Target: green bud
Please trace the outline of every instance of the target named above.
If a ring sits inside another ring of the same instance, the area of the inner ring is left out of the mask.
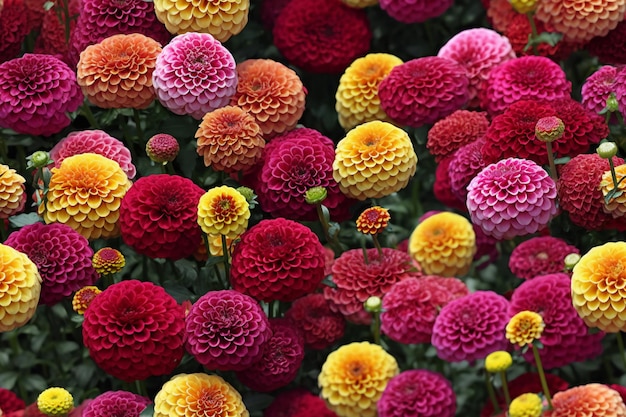
[[[564,260],[565,268],[566,270],[571,271],[579,261],[581,258],[580,254],[575,253],[571,253],[566,256]]]
[[[613,142],[606,142],[602,143],[598,146],[596,151],[599,156],[604,159],[609,159],[613,157],[617,154],[618,149],[616,144]]]
[[[326,188],[319,186],[313,187],[306,191],[305,195],[305,199],[306,203],[313,205],[321,204],[325,200],[327,196],[327,192]]]
[[[365,301],[364,306],[364,307],[367,312],[374,313],[378,313],[382,311],[382,301],[380,297],[376,296],[371,296]]]
[[[27,158],[28,162],[28,166],[34,168],[42,168],[48,165],[53,162],[50,158],[48,152],[42,151],[37,151]]]
[[[247,202],[250,203],[256,198],[256,196],[254,192],[251,188],[243,186],[241,186],[235,189],[240,193],[240,194],[244,196]]]
[[[607,99],[606,102],[606,109],[611,112],[615,112],[619,110],[619,104],[614,93],[611,93]]]

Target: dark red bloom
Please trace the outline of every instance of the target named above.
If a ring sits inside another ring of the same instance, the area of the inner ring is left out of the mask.
[[[326,404],[323,399],[302,388],[282,392],[275,398],[273,403],[264,411],[263,417],[338,417],[335,413],[327,408]]]
[[[74,65],[69,58],[69,46],[65,36],[69,36],[76,26],[76,19],[70,17],[77,16],[80,11],[80,0],[69,0],[68,5],[68,10],[70,15],[69,27],[70,33],[66,34],[66,29],[65,22],[61,20],[64,16],[63,13],[59,14],[57,9],[60,5],[58,3],[53,7],[45,12],[43,19],[41,28],[35,44],[34,53],[39,53],[57,56],[67,64]]]
[[[626,64],[626,51],[624,48],[616,47],[616,45],[623,45],[626,41],[626,21],[623,21],[618,24],[616,28],[612,30],[606,35],[602,37],[595,37],[586,45],[586,49],[593,55],[597,56],[601,62],[606,64],[621,65]]]
[[[292,0],[263,0],[261,3],[261,20],[263,25],[266,29],[271,31],[273,28],[276,20],[282,11],[282,9]]]
[[[451,185],[451,179],[449,173],[449,167],[454,158],[454,154],[452,154],[439,161],[435,173],[435,182],[433,185],[433,192],[436,198],[442,203],[447,206],[463,212],[467,212],[465,201],[460,199],[457,194],[453,192]]]
[[[524,279],[532,279],[540,275],[550,274],[564,271],[565,267],[564,261],[566,256],[571,253],[580,253],[579,250],[562,239],[550,236],[545,236],[541,237],[535,237],[521,243],[513,250],[509,259],[509,269],[518,277]]]
[[[525,14],[515,13],[507,22],[504,34],[509,40],[513,49],[518,56],[534,55],[534,50],[531,46],[527,46],[531,30],[530,22]],[[561,40],[553,46],[545,42],[543,42],[537,45],[537,55],[551,58],[556,60],[567,57],[575,48],[574,44]],[[533,17],[538,33],[549,32],[555,32],[555,30],[535,17]]]
[[[434,2],[430,0],[380,0],[380,7],[384,10],[394,19],[404,23],[419,23],[441,15],[454,4],[454,0],[440,0]]]
[[[345,319],[340,313],[332,311],[329,303],[322,294],[318,293],[306,295],[294,301],[289,309],[285,312],[284,317],[290,320],[301,328],[304,334],[305,346],[308,348],[321,350],[328,347],[343,337],[346,325]]]
[[[0,388],[0,409],[6,414],[16,411],[23,410],[25,407],[25,402],[20,398],[16,394],[9,390],[4,388]]]
[[[31,29],[28,10],[23,0],[4,0],[3,6],[0,10],[0,63],[10,60],[18,56],[23,41]]]
[[[428,132],[426,146],[437,162],[448,156],[454,154],[456,150],[483,137],[489,125],[489,121],[484,112],[479,112],[463,110],[458,110],[436,122]]]

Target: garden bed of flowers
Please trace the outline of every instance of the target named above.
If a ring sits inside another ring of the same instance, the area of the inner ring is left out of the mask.
[[[0,416],[143,417],[490,417],[626,417],[626,355],[621,331],[626,330],[626,143],[625,0],[0,0]]]

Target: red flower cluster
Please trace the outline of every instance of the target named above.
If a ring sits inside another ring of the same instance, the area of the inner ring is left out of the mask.
[[[325,349],[343,337],[346,325],[345,319],[340,313],[332,311],[329,303],[322,294],[318,293],[309,294],[294,301],[291,306],[285,313],[284,317],[296,324],[303,330],[304,336],[305,346],[312,349]]]
[[[324,400],[308,391],[304,389],[292,389],[294,390],[284,391],[277,395],[273,402],[264,412],[263,417],[338,417],[335,413],[328,409]]]
[[[458,149],[483,137],[489,125],[489,121],[486,116],[486,113],[466,110],[458,110],[436,122],[428,132],[426,146],[437,162],[448,156],[452,155]]]
[[[563,272],[565,266],[564,261],[566,256],[571,253],[580,253],[579,250],[562,239],[550,236],[544,236],[542,237],[535,237],[519,244],[512,252],[509,259],[509,269],[518,277],[524,279],[532,279],[541,275]]]

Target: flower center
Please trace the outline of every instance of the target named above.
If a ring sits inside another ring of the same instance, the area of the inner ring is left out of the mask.
[[[205,389],[202,392],[197,401],[198,415],[211,416],[220,415],[222,412],[222,406],[224,402],[224,399],[221,393],[214,390]]]
[[[542,260],[548,260],[548,254],[545,252],[541,252],[536,255],[536,257],[537,259]]]

